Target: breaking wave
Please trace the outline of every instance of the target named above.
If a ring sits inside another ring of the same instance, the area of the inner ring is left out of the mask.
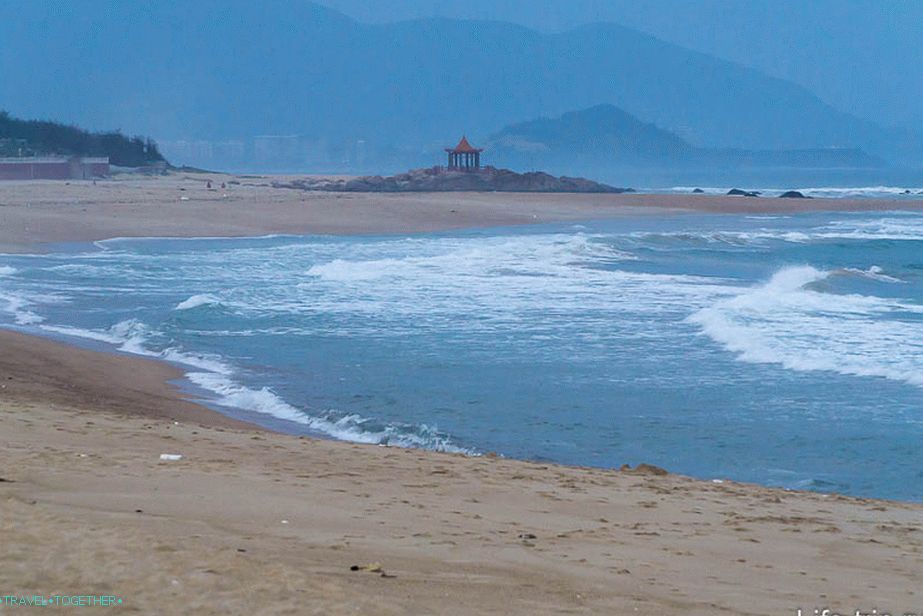
[[[220,300],[214,296],[209,294],[198,294],[190,297],[176,305],[175,310],[188,310],[203,306],[220,304]]]
[[[747,289],[735,296],[723,299],[692,314],[687,320],[701,327],[703,333],[746,362],[777,364],[794,371],[830,371],[845,375],[881,377],[923,387],[923,328],[907,316],[923,315],[923,306],[899,300],[853,294],[834,294],[815,290],[814,285],[829,278],[834,272],[821,270],[808,266],[782,268],[767,282]],[[882,274],[877,270],[861,274],[881,279]]]
[[[118,323],[107,330],[100,331],[66,326],[44,325],[42,329],[49,332],[101,342],[116,346],[122,352],[159,359],[197,369],[186,373],[186,379],[215,396],[212,402],[216,405],[259,413],[306,426],[315,433],[337,439],[361,443],[420,448],[439,451],[476,455],[476,451],[455,445],[448,436],[424,424],[418,425],[380,422],[354,414],[338,414],[332,410],[320,415],[312,415],[289,404],[267,387],[256,389],[240,384],[233,379],[235,369],[222,359],[213,355],[193,353],[172,346],[158,351],[151,349],[149,344],[156,335],[146,324],[131,318]]]
[[[354,414],[341,414],[331,411],[321,415],[308,414],[289,404],[268,388],[255,389],[241,385],[223,374],[199,372],[189,372],[186,377],[201,388],[219,395],[214,402],[221,406],[243,409],[268,415],[307,426],[310,430],[336,439],[368,444],[378,444],[467,454],[472,455],[474,451],[454,445],[448,436],[425,425],[414,426],[409,424],[383,423]]]

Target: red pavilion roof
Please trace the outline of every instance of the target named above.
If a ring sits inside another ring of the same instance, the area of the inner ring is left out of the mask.
[[[474,153],[483,151],[483,148],[475,148],[470,144],[465,136],[463,136],[455,148],[446,148],[446,151],[457,153]]]

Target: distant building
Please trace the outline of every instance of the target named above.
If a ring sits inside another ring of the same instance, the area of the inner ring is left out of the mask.
[[[455,148],[444,148],[448,155],[448,170],[457,170],[470,171],[480,169],[480,153],[484,150],[481,148],[474,148],[468,141],[464,135]]]
[[[301,152],[301,136],[293,135],[261,135],[253,137],[253,147],[254,161],[259,165],[290,164],[298,160]]]
[[[0,180],[65,179],[90,179],[108,176],[110,171],[109,158],[57,157],[31,157],[29,158],[0,158]]]

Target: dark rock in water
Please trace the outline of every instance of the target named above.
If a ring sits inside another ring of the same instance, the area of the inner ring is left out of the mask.
[[[779,198],[786,198],[807,199],[813,198],[805,195],[799,191],[791,190],[783,193],[779,195]]]
[[[760,193],[756,191],[746,191],[734,188],[728,191],[727,195],[732,196],[759,197]]]
[[[903,194],[911,194],[911,191],[909,189],[905,189],[903,192]]]
[[[692,192],[698,194],[704,193],[705,192],[703,189],[699,188],[695,188]]]
[[[336,179],[305,178],[286,182],[274,182],[273,187],[307,190],[342,192],[459,192],[464,191],[509,192],[594,193],[620,193],[635,192],[630,188],[619,188],[586,179],[565,176],[557,177],[541,172],[518,173],[505,169],[486,167],[477,171],[455,171],[437,167],[414,170],[393,176],[365,176],[346,180]]]

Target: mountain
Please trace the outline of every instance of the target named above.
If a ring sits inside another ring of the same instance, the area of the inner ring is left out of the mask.
[[[685,169],[738,168],[843,169],[865,169],[881,167],[885,162],[856,148],[816,148],[777,150],[757,150],[722,148],[697,148],[673,133],[642,121],[621,109],[610,105],[599,105],[588,109],[566,113],[557,118],[541,118],[508,126],[491,136],[485,143],[485,158],[497,164],[521,169],[540,168],[562,173],[595,172],[606,174],[615,169],[672,167]]]
[[[691,158],[696,149],[674,133],[643,122],[623,110],[611,105],[599,105],[585,110],[566,113],[557,118],[541,118],[511,125],[492,135],[485,144],[489,158],[498,164],[518,168],[598,168],[604,165],[649,165],[676,164]]]
[[[383,23],[434,15],[458,19],[482,19],[512,22],[539,30],[553,32],[597,22],[615,22],[682,46],[761,70],[765,73],[803,85],[836,108],[888,126],[895,124],[923,130],[923,107],[917,103],[923,95],[923,71],[919,70],[919,50],[923,45],[923,2],[900,0],[643,0],[540,0],[540,10],[536,10],[537,0],[466,0],[462,2],[434,2],[430,0],[391,0],[382,3],[365,0],[318,0],[363,21]]]
[[[382,171],[440,161],[441,148],[465,132],[476,141],[526,117],[555,116],[605,103],[673,132],[696,147],[757,149],[860,148],[889,160],[923,160],[923,137],[908,131],[888,129],[835,110],[802,87],[614,24],[596,24],[549,35],[507,23],[428,19],[376,25],[361,24],[337,12],[302,0],[161,0],[149,3],[96,0],[68,2],[0,0],[0,107],[21,115],[54,118],[99,129],[122,128],[153,135],[159,141],[198,140],[253,157],[284,150],[286,159],[301,167],[350,168],[364,158],[366,166]],[[264,134],[276,140],[254,140]]]

